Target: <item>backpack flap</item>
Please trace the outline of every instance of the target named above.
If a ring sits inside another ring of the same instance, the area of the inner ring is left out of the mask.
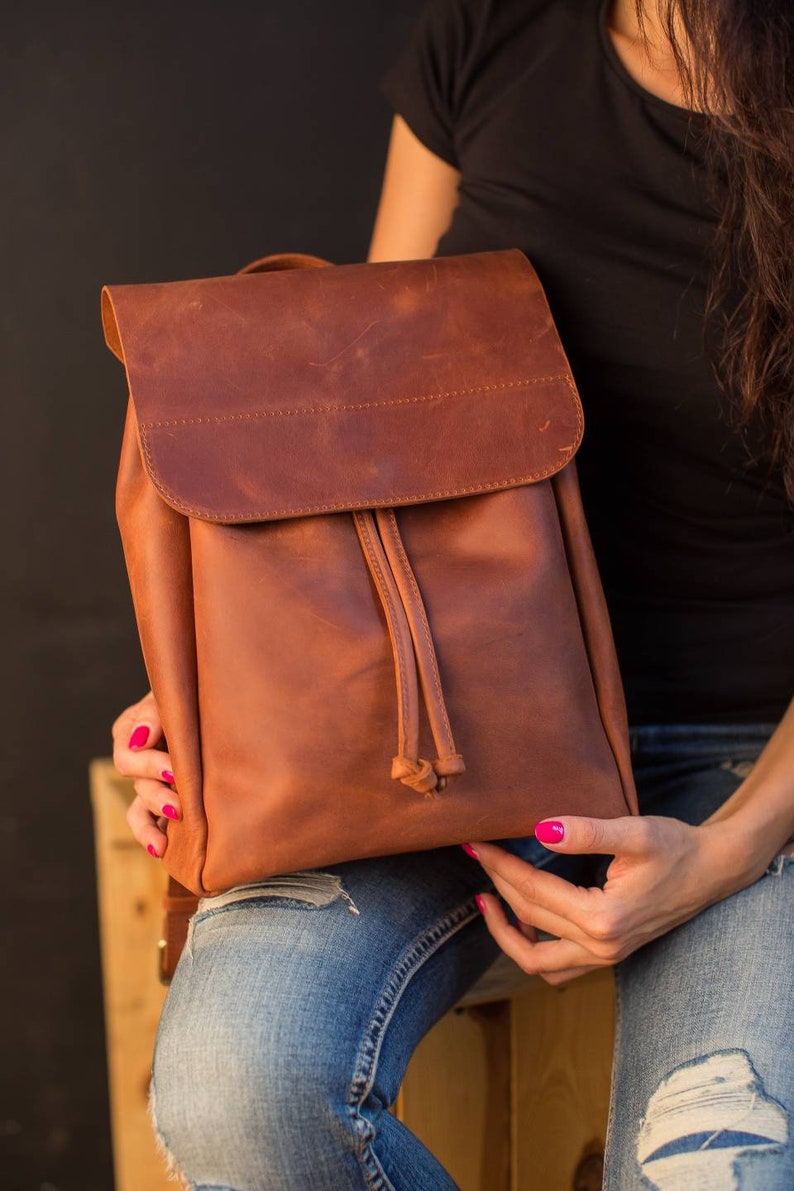
[[[255,522],[338,511],[421,503],[524,485],[554,475],[574,456],[582,438],[583,416],[573,379],[538,278],[525,255],[518,248],[408,261],[359,263],[319,268],[293,268],[174,283],[105,287],[102,298],[106,342],[126,366],[145,468],[163,500],[183,514],[216,522]]]

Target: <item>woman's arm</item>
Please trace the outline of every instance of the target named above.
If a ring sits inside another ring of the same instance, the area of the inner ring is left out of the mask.
[[[721,823],[742,848],[750,874],[747,884],[763,872],[769,858],[779,851],[794,852],[794,844],[787,844],[794,834],[794,698],[775,731],[756,761],[750,773],[730,798],[706,820],[705,824]]]
[[[647,816],[598,819],[571,815],[544,821],[535,830],[540,837],[545,823],[553,842],[542,841],[549,850],[562,853],[589,853],[613,855],[604,888],[580,888],[552,873],[537,868],[492,843],[474,843],[473,852],[517,916],[519,925],[511,926],[497,897],[486,893],[478,900],[489,930],[504,951],[523,969],[556,985],[597,967],[613,965],[641,946],[760,878],[776,854],[794,851],[790,842],[794,833],[794,700],[748,775],[730,798],[700,826],[691,826],[671,817]],[[538,941],[537,929],[556,938]]]
[[[428,149],[414,134],[400,115],[394,115],[381,192],[368,257],[369,262],[431,257],[434,253],[439,239],[448,226],[457,203],[460,172]]]

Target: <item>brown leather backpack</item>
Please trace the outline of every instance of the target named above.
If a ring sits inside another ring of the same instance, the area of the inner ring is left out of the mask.
[[[428,259],[337,265],[299,254],[276,254],[231,277],[105,288],[102,295],[107,344],[126,366],[130,395],[117,487],[117,512],[146,667],[162,717],[184,818],[169,825],[164,865],[192,894],[205,896],[272,875],[374,855],[531,834],[538,818],[560,813],[614,816],[636,812],[624,701],[608,618],[580,501],[574,462],[584,426],[578,395],[539,281],[523,252],[513,249]]]

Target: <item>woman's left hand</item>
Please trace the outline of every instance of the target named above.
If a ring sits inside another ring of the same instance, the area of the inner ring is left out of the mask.
[[[613,855],[604,887],[584,888],[536,867],[491,842],[470,844],[495,887],[516,913],[519,925],[511,926],[496,895],[480,894],[478,900],[490,933],[503,950],[527,973],[539,975],[551,984],[559,984],[598,967],[609,966],[760,876],[764,868],[742,856],[729,820],[694,827],[674,818],[648,816],[601,819],[569,816],[540,823],[535,831],[555,839],[544,846],[557,853],[588,853]],[[537,929],[557,937],[538,941]]]

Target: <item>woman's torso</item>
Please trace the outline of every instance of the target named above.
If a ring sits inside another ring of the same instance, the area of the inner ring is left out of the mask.
[[[408,45],[380,82],[385,95],[424,141],[461,170],[460,202],[436,250],[440,256],[516,245],[525,251],[541,276],[582,396],[587,428],[577,460],[583,498],[612,618],[631,722],[753,722],[779,719],[794,690],[794,510],[787,506],[779,473],[768,474],[768,445],[758,423],[741,434],[729,425],[729,408],[704,354],[702,340],[708,249],[716,225],[719,184],[710,189],[705,166],[704,120],[647,93],[629,76],[616,54],[606,28],[607,0],[433,0]]]

